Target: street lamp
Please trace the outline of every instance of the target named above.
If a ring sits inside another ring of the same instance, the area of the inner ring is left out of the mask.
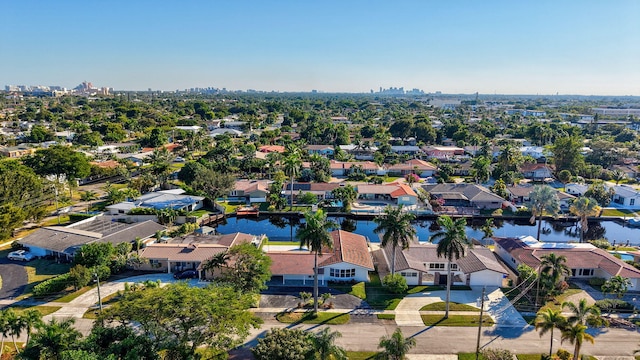
[[[480,302],[480,312],[478,324],[477,342],[476,347],[475,360],[479,360],[480,345],[481,333],[481,329],[483,321],[483,315],[485,300],[485,287],[483,287]]]
[[[94,272],[95,279],[97,283],[97,289],[99,308],[101,313],[102,313],[103,307],[101,297],[100,286],[99,277],[97,272]]]

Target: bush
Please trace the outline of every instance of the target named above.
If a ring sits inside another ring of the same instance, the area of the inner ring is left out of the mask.
[[[600,240],[593,240],[588,242],[592,244],[592,245],[598,248],[606,250],[610,247],[610,243],[606,240],[598,239]]]
[[[406,292],[408,288],[405,278],[401,275],[396,273],[392,275],[391,274],[387,275],[383,278],[382,283],[391,293],[401,294]]]
[[[106,281],[111,275],[111,269],[106,265],[99,265],[89,269],[91,270],[91,274],[97,273],[98,276],[100,281]]]
[[[593,286],[594,287],[600,287],[607,281],[603,278],[599,278],[595,277],[589,279],[589,285]]]
[[[92,278],[92,274],[91,271],[82,265],[76,265],[70,269],[69,274],[69,279],[73,285],[76,290],[81,288],[89,284]]]
[[[531,217],[532,215],[532,213],[530,209],[524,208],[518,208],[516,212],[515,213],[516,216]]]
[[[33,294],[36,296],[40,296],[47,295],[60,292],[66,289],[72,282],[70,278],[70,274],[66,273],[44,281],[40,283],[33,288]]]
[[[513,355],[509,350],[503,349],[495,349],[490,348],[486,349],[482,349],[482,355],[485,360],[513,360]]]
[[[562,349],[558,349],[556,353],[557,357],[562,360],[571,360],[573,356],[572,353],[566,350]]]
[[[152,208],[137,207],[139,208],[134,208],[130,210],[127,214],[130,215],[157,215],[157,210]]]
[[[497,209],[490,214],[493,216],[502,216],[503,212],[503,210],[501,209]]]
[[[614,310],[625,310],[630,311],[634,310],[634,305],[626,301],[619,299],[604,299],[602,300],[598,300],[595,304],[601,311],[606,312],[610,312]]]

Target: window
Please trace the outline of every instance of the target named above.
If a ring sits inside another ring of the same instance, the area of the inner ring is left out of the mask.
[[[457,264],[451,264],[451,269],[453,270],[457,270],[458,268]]]
[[[400,274],[404,277],[417,277],[417,273],[415,272],[401,272]]]
[[[635,202],[635,199],[630,199],[630,206],[633,206]]]
[[[443,263],[430,263],[429,265],[429,269],[434,269],[432,270],[441,269],[445,269],[445,264]]]
[[[592,269],[579,269],[579,276],[593,276],[594,270]]]
[[[349,269],[338,269],[330,268],[330,277],[339,278],[351,278],[355,277],[355,268]]]

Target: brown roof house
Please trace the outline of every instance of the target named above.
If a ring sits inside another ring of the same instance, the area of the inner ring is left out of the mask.
[[[264,235],[257,236],[238,232],[238,233],[220,235],[208,235],[192,234],[182,237],[175,238],[165,243],[154,243],[145,247],[140,254],[140,256],[149,260],[149,263],[141,265],[140,270],[151,270],[169,273],[191,269],[198,270],[199,278],[215,277],[215,274],[209,273],[204,273],[202,269],[202,264],[207,260],[219,253],[226,252],[230,248],[236,245],[251,243],[258,247],[264,238]]]
[[[229,198],[244,201],[248,203],[266,202],[269,194],[269,187],[272,182],[271,180],[239,180],[235,182],[234,189],[229,192]]]
[[[432,185],[422,185],[423,189],[428,192],[431,196],[445,200],[445,206],[468,207],[472,207],[480,209],[497,209],[502,207],[506,200],[493,193],[488,189],[479,185],[463,183],[455,184],[447,183]]]
[[[414,243],[408,248],[401,251],[396,251],[396,261],[395,266],[396,272],[402,275],[406,280],[408,285],[441,285],[447,283],[447,259],[443,257],[437,257],[437,244],[420,244]],[[474,248],[468,249],[465,256],[457,260],[452,261],[451,266],[453,277],[453,284],[457,285],[501,287],[503,279],[507,273],[490,249],[480,246],[475,246]],[[392,246],[383,247],[385,258],[390,268],[392,256]]]
[[[334,243],[333,250],[323,249],[323,253],[318,259],[318,275],[319,283],[324,285],[328,281],[354,281],[358,282],[369,281],[368,272],[374,270],[372,258],[368,247],[367,240],[364,236],[340,230],[335,230],[330,233]],[[297,285],[313,284],[314,254],[306,250],[294,249],[286,251],[280,251],[273,247],[266,246],[267,254],[272,260],[271,270],[272,280],[284,284]]]
[[[638,291],[640,283],[640,270],[615,257],[606,251],[586,243],[548,243],[540,242],[529,235],[517,238],[502,238],[494,237],[495,247],[495,253],[499,256],[511,267],[516,270],[519,264],[525,264],[535,269],[539,267],[543,257],[552,253],[558,256],[565,256],[567,260],[566,264],[571,270],[571,277],[587,279],[595,277],[607,279],[618,275],[629,279],[631,283],[628,290]]]
[[[437,172],[437,167],[430,163],[423,160],[417,159],[412,159],[403,163],[392,165],[387,167],[387,173],[392,174],[404,176],[414,173],[418,175],[422,178],[433,176]]]

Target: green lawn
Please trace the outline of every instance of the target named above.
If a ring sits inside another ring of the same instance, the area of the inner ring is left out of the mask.
[[[450,302],[450,311],[460,311],[477,312],[481,310],[476,307],[465,304],[456,303],[454,302]],[[446,311],[446,302],[437,302],[430,304],[426,305],[421,308],[420,311]]]
[[[377,314],[377,318],[383,320],[395,320],[395,314]]]
[[[540,360],[541,358],[541,354],[517,354],[516,356],[518,360]]]
[[[541,309],[540,307],[540,311],[543,311],[550,308],[556,310],[561,310],[561,305],[568,297],[582,292],[584,290],[578,289],[571,289],[571,288],[567,290],[562,294],[558,296],[552,301],[547,302]]]
[[[76,291],[74,291],[52,301],[68,303],[90,290],[96,287],[96,285],[89,285],[91,286],[86,286]]]
[[[479,317],[475,315],[449,315],[449,319],[444,319],[443,315],[421,315],[421,317],[425,326],[447,326],[470,327],[477,327],[478,323]],[[494,325],[494,322],[489,315],[483,315],[483,326],[490,326]]]
[[[312,312],[283,312],[276,315],[276,318],[279,322],[291,324],[295,323],[314,324],[339,325],[348,323],[350,319],[350,314],[327,312],[319,312],[315,317]]]
[[[625,217],[634,216],[634,211],[623,209],[606,208],[606,209],[602,209],[601,216],[610,216]]]
[[[366,360],[375,359],[377,354],[379,353],[375,352],[361,352],[347,351],[347,358],[350,360]]]
[[[26,310],[36,310],[41,313],[42,317],[53,313],[57,311],[62,307],[58,306],[35,306],[31,307],[19,306],[10,306],[10,308],[14,310],[18,315],[22,315]]]
[[[29,261],[25,267],[28,278],[28,283],[24,290],[23,294],[30,294],[32,291],[34,286],[43,281],[61,274],[68,273],[71,264],[66,264],[56,263],[55,261],[43,259],[37,259],[30,262]]]

